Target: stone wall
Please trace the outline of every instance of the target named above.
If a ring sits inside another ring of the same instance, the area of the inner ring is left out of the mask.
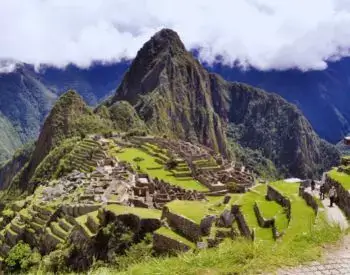
[[[266,199],[271,200],[273,200],[280,204],[282,207],[286,208],[286,213],[288,221],[289,223],[291,216],[291,205],[290,200],[286,197],[285,197],[280,193],[269,185],[268,186],[266,198]]]
[[[181,216],[170,212],[168,208],[169,207],[164,207],[163,210],[162,215],[162,219],[166,219],[170,227],[181,234],[185,237],[193,242],[195,242],[199,241],[201,236],[201,232],[200,225],[193,222],[192,221]]]
[[[350,218],[350,195],[349,191],[344,188],[341,184],[336,181],[332,179],[327,175],[326,174],[326,179],[325,183],[326,187],[326,190],[329,190],[330,186],[333,185],[335,186],[338,197],[336,204],[341,208],[348,218]]]
[[[77,205],[62,205],[61,210],[67,215],[75,217],[81,216],[97,210],[102,206],[98,204],[79,204]]]
[[[316,215],[318,212],[318,205],[316,200],[312,194],[304,190],[306,189],[302,186],[300,186],[299,190],[299,194],[306,202],[310,207],[312,207]]]
[[[252,230],[249,227],[246,221],[245,220],[244,216],[241,211],[239,205],[233,205],[231,209],[231,211],[234,215],[238,225],[241,235],[248,238],[253,239],[254,239],[254,234]]]
[[[191,249],[190,248],[190,247],[183,243],[176,240],[172,239],[160,234],[154,233],[153,236],[153,247],[157,252],[161,252],[178,251],[185,252]]]
[[[275,222],[274,218],[270,219],[265,219],[262,215],[259,208],[257,203],[255,201],[254,207],[254,211],[257,218],[258,222],[260,226],[261,227],[266,228],[271,227],[273,226]]]

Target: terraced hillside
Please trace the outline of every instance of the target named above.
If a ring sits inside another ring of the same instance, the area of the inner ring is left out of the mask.
[[[242,237],[249,241],[270,246],[287,244],[323,225],[325,221],[323,207],[315,197],[301,192],[299,184],[281,181],[267,184],[257,184],[253,175],[243,167],[237,167],[204,147],[186,143],[148,136],[144,137],[131,137],[121,134],[113,135],[107,138],[97,135],[93,135],[83,138],[73,138],[65,140],[47,155],[45,165],[39,165],[35,173],[38,186],[33,194],[7,205],[0,216],[0,260],[4,262],[21,241],[30,245],[31,249],[36,248],[43,258],[47,259],[64,250],[64,261],[72,271],[80,272],[87,271],[96,259],[107,262],[111,252],[118,258],[125,254],[127,249],[138,246],[150,233],[152,237],[150,245],[155,254],[191,251],[195,253],[202,249],[213,248],[228,240],[240,242]]]

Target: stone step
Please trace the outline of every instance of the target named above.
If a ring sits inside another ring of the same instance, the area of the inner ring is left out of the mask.
[[[9,227],[8,227],[5,232],[5,239],[6,243],[11,244],[9,245],[14,246],[17,242],[19,238],[19,234],[15,233],[17,232],[11,231],[13,230]]]
[[[34,204],[33,207],[34,210],[43,214],[44,215],[51,216],[54,212],[54,211],[44,206],[40,205],[38,205]]]
[[[22,234],[25,228],[25,225],[20,225],[17,223],[18,222],[14,220],[12,221],[10,226],[12,230],[18,234]]]
[[[50,228],[48,226],[45,231],[46,231],[46,235],[49,240],[48,241],[52,243],[53,246],[57,246],[60,243],[64,243],[65,241],[65,240],[61,238],[52,232]]]
[[[37,222],[31,221],[29,224],[33,230],[38,231],[43,229],[43,226],[39,224],[35,223]]]
[[[95,234],[98,230],[100,225],[99,219],[96,217],[91,216],[93,215],[88,215],[87,218],[86,225],[91,232]]]
[[[58,223],[62,229],[63,229],[67,232],[71,231],[74,226],[68,222],[65,218],[62,218],[58,220]]]
[[[34,217],[32,221],[40,225],[45,226],[47,222],[48,219],[45,220],[39,217],[39,215],[38,215]]]
[[[55,234],[57,236],[64,240],[66,239],[69,234],[68,232],[64,231],[65,230],[61,227],[60,226],[57,222],[52,222],[50,225],[51,232]]]

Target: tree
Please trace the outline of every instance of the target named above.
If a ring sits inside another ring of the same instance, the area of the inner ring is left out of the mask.
[[[19,270],[23,271],[27,270],[32,266],[39,263],[41,258],[40,254],[37,252],[33,253],[29,245],[28,244],[23,242],[24,241],[19,241],[9,252],[8,256],[5,261],[6,265],[10,271],[15,271]]]

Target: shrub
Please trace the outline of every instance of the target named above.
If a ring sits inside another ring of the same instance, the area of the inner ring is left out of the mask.
[[[25,271],[29,269],[30,267],[39,263],[41,259],[41,255],[37,252],[33,253],[30,247],[27,243],[20,241],[10,250],[8,256],[5,261],[6,265],[9,270],[14,271],[18,270]]]

